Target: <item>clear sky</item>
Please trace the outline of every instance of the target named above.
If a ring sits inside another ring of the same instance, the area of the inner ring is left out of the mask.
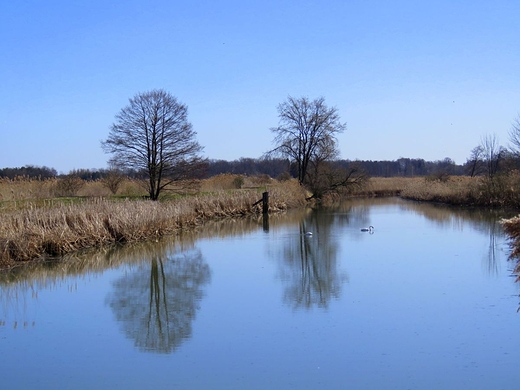
[[[190,119],[207,158],[232,160],[244,157],[257,158],[273,147],[270,129],[278,124],[277,106],[289,96],[315,98],[323,96],[329,106],[335,106],[348,129],[339,138],[342,159],[393,160],[404,157],[438,160],[448,157],[463,164],[471,151],[487,134],[495,134],[502,145],[507,146],[510,126],[520,112],[520,0],[350,1],[282,0],[103,1],[7,0],[0,2],[0,168],[33,165],[52,167],[63,173],[76,168],[104,168],[109,157],[101,150],[100,141],[106,138],[115,115],[135,94],[162,87],[188,106]]]

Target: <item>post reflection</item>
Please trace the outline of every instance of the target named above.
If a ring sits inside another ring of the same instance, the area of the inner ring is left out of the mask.
[[[127,337],[133,340],[136,347],[143,351],[161,353],[172,353],[186,339],[192,336],[192,323],[199,308],[199,303],[203,295],[203,286],[210,281],[210,269],[203,259],[202,254],[196,250],[171,255],[157,254],[134,270],[125,274],[113,282],[113,291],[107,295],[107,302],[113,311]]]
[[[285,287],[283,297],[284,302],[296,309],[310,309],[314,307],[327,308],[332,299],[339,299],[341,292],[341,286],[348,278],[346,274],[340,272],[338,268],[337,254],[339,244],[333,237],[331,233],[331,227],[333,220],[329,214],[314,210],[299,223],[299,234],[295,234],[293,238],[283,241],[278,258],[279,260],[280,277]],[[312,232],[312,235],[306,235],[307,232]]]

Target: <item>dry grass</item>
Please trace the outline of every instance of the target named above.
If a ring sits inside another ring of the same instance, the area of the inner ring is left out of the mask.
[[[175,233],[178,229],[193,227],[206,220],[227,217],[261,213],[261,205],[252,206],[261,196],[261,190],[237,190],[232,192],[214,191],[210,194],[193,196],[162,202],[155,202],[144,200],[113,201],[101,198],[93,198],[70,204],[60,202],[47,204],[43,207],[28,206],[12,211],[3,211],[0,223],[0,266],[6,267],[11,266],[16,262],[30,260],[44,256],[62,255],[82,248],[95,247],[117,242],[134,242]],[[270,213],[303,205],[305,196],[300,187],[294,180],[290,182],[271,184],[268,189],[270,193]]]
[[[512,257],[520,258],[520,216],[518,216],[508,219],[502,220],[502,222],[504,229],[511,239],[515,245],[515,246],[511,254]]]
[[[33,179],[18,178],[14,180],[4,179],[0,179],[0,211],[12,211],[26,208],[43,207],[60,203],[67,203],[67,199],[60,198],[59,189],[59,185],[60,179],[37,180]],[[73,196],[86,198],[91,197],[109,197],[112,193],[99,181],[87,181],[81,186]],[[125,179],[121,185],[117,195],[132,197],[141,197],[147,195],[143,183],[136,180]]]
[[[416,178],[394,177],[388,178],[376,177],[374,178],[370,178],[366,184],[362,188],[357,188],[350,193],[354,196],[366,196],[370,197],[389,196],[398,196],[404,188],[410,184],[421,179]]]
[[[295,180],[280,182],[265,176],[250,177],[229,174],[216,176],[199,182],[182,197],[166,196],[164,201],[154,202],[142,200],[146,193],[141,182],[126,179],[119,189],[117,198],[112,197],[101,182],[87,182],[82,185],[75,197],[63,198],[54,197],[57,180],[0,180],[0,268],[11,266],[17,261],[64,254],[83,248],[96,247],[116,242],[135,242],[174,233],[182,228],[195,226],[206,220],[256,214],[261,212],[261,205],[253,206],[263,191],[270,191],[270,211],[274,212],[304,205],[307,194]],[[489,181],[483,178],[453,177],[442,180],[419,178],[371,178],[364,187],[351,191],[347,196],[397,196],[417,200],[462,205],[502,207],[518,207],[520,200],[520,174],[515,173]],[[520,247],[520,235],[505,224],[506,231],[510,231],[516,245]],[[194,187],[198,195],[192,195]],[[520,248],[517,252],[520,258]]]
[[[51,264],[47,262],[34,262],[26,263],[24,267],[18,267],[8,272],[0,272],[0,280],[6,293],[6,286],[9,286],[11,295],[15,297],[27,290],[33,292],[35,287],[41,288],[59,283],[71,275],[90,275],[98,273],[110,268],[115,268],[124,264],[129,267],[148,262],[152,257],[169,258],[173,253],[194,248],[196,240],[209,237],[225,237],[242,235],[262,228],[264,221],[262,215],[252,215],[248,217],[233,218],[229,219],[230,223],[220,223],[220,221],[207,221],[202,229],[195,229],[183,230],[181,235],[167,236],[161,239],[148,240],[120,245],[111,245],[98,249],[75,251],[60,258],[58,262]],[[304,208],[299,208],[288,214],[274,214],[269,217],[269,224],[271,229],[300,222],[302,217],[308,210]]]
[[[208,192],[224,190],[232,190],[242,188],[264,188],[278,182],[266,175],[250,176],[230,174],[220,174],[204,180],[200,183],[200,192]]]
[[[21,201],[28,199],[40,199],[53,197],[53,189],[56,183],[56,179],[40,180],[34,180],[22,178],[18,178],[14,180],[4,179],[6,178],[0,178],[0,203],[6,202]]]
[[[408,199],[424,201],[463,205],[471,205],[475,204],[477,197],[480,179],[467,177],[452,177],[444,181],[436,180],[430,180],[423,178],[419,178],[409,182],[405,185],[400,194],[401,197]]]
[[[520,281],[520,216],[518,216],[508,219],[502,220],[502,224],[504,229],[506,233],[509,237],[512,250],[510,254],[510,258],[516,260],[516,264],[515,268],[513,272],[517,275],[517,281]]]
[[[515,209],[519,208],[520,202],[520,174],[517,172],[512,172],[508,174],[500,175],[491,178],[487,177],[450,177],[445,180],[429,180],[428,178],[411,182],[401,191],[400,196],[408,199],[442,203],[454,205]]]

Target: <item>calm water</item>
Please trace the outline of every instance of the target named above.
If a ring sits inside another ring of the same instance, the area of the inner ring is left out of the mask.
[[[199,232],[178,239],[77,256],[64,263],[3,276],[0,282],[0,370],[3,388],[17,389],[34,388],[150,388],[215,389],[219,388],[402,389],[520,389],[520,331],[519,285],[511,275],[513,264],[506,259],[509,249],[496,215],[478,211],[462,211],[392,199],[351,201],[333,210],[294,212],[266,220],[244,220],[210,224]],[[375,225],[373,234],[361,232],[360,227]],[[311,238],[302,234],[312,230]]]

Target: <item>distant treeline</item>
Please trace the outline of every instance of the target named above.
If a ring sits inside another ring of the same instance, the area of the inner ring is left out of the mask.
[[[346,160],[341,162],[346,165],[354,163],[359,163],[360,167],[370,176],[377,177],[391,177],[400,176],[404,177],[425,176],[435,175],[441,173],[451,175],[464,175],[468,174],[468,170],[466,169],[466,165],[458,165],[448,157],[443,160],[431,161],[426,161],[423,159],[399,158],[398,160],[390,161],[358,161],[354,162]]]
[[[462,175],[469,174],[469,162],[463,165],[458,165],[449,158],[433,162],[422,159],[400,158],[394,161],[348,160],[339,160],[334,163],[344,167],[350,167],[356,165],[370,176],[375,177],[406,177],[435,175],[441,173],[449,175]],[[267,159],[241,158],[233,161],[219,160],[209,160],[207,165],[206,178],[222,174],[238,174],[251,176],[264,174],[274,178],[278,178],[289,175],[294,176],[295,170],[287,159]],[[0,178],[6,178],[13,179],[17,177],[23,177],[33,179],[45,179],[63,176],[75,176],[87,181],[99,180],[114,171],[107,169],[78,169],[70,171],[67,175],[58,175],[56,169],[45,167],[26,166],[18,168],[6,168],[0,169]],[[138,172],[128,172],[121,173],[126,176],[134,178],[141,178],[146,177]]]
[[[346,160],[339,160],[334,163],[346,168],[356,165],[370,176],[375,177],[388,177],[403,176],[407,177],[420,176],[427,176],[441,173],[451,175],[463,175],[467,174],[466,165],[458,165],[452,160],[448,158],[438,161],[431,162],[420,159],[401,158],[394,161]],[[210,160],[208,168],[208,176],[214,176],[220,174],[227,173],[253,175],[260,174],[266,174],[275,178],[288,173],[294,176],[295,167],[292,167],[288,160],[280,159],[263,159],[241,158],[242,159],[232,161],[218,160]]]
[[[0,169],[0,178],[5,178],[14,179],[18,177],[22,177],[34,179],[46,179],[53,178],[57,176],[57,172],[54,168],[31,166],[33,165],[29,165],[18,168],[6,168]]]

